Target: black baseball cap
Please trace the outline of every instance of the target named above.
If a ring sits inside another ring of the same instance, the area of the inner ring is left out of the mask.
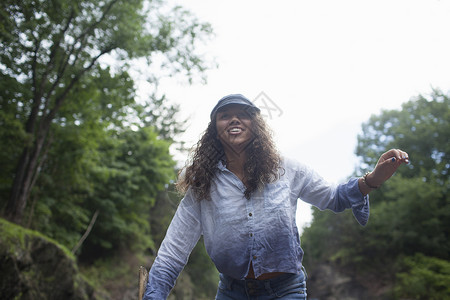
[[[249,99],[244,96],[240,94],[232,94],[222,97],[213,109],[210,115],[211,121],[214,120],[216,114],[219,109],[227,105],[234,104],[244,105],[246,110],[247,109],[251,111],[255,111],[259,112],[261,110],[253,104]]]

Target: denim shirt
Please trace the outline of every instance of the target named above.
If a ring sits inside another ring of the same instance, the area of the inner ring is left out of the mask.
[[[301,273],[303,253],[295,218],[298,198],[317,207],[321,210],[327,209],[338,212],[351,208],[358,223],[364,225],[368,222],[369,206],[368,196],[363,196],[359,190],[357,178],[352,178],[346,184],[334,185],[328,183],[310,168],[293,160],[283,159],[280,179],[272,183],[264,185],[260,190],[254,191],[249,200],[244,197],[245,186],[240,179],[220,163],[211,187],[211,200],[198,200],[189,189],[181,202],[169,227],[150,271],[144,300],[166,299],[178,276],[184,267],[193,248],[203,234],[206,250],[219,272],[236,279],[245,279],[252,262],[255,278],[265,273],[274,272]]]

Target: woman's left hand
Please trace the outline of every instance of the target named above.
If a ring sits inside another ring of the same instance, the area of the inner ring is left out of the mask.
[[[377,187],[381,186],[383,183],[391,177],[401,164],[405,163],[408,164],[409,162],[409,157],[407,153],[399,149],[392,149],[382,154],[380,157],[374,170],[367,175],[366,181],[370,186]]]

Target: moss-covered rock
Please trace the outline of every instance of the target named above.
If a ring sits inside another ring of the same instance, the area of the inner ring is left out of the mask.
[[[79,274],[76,262],[74,257],[66,248],[37,232],[25,229],[22,227],[9,222],[0,218],[0,295],[5,299],[95,299],[93,287]]]

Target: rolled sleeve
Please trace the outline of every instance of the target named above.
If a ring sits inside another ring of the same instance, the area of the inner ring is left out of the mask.
[[[347,199],[349,207],[345,208],[351,208],[354,216],[360,225],[365,226],[368,221],[370,213],[369,196],[363,196],[359,189],[358,184],[358,178],[351,178],[346,185],[342,185],[343,191],[345,191],[345,199]]]
[[[335,198],[332,205],[326,208],[333,210],[335,212],[340,212],[346,209],[352,209],[353,214],[356,219],[360,225],[365,226],[368,222],[370,211],[369,203],[369,199],[368,195],[363,196],[359,189],[358,184],[358,178],[351,178],[347,183],[338,185]]]

